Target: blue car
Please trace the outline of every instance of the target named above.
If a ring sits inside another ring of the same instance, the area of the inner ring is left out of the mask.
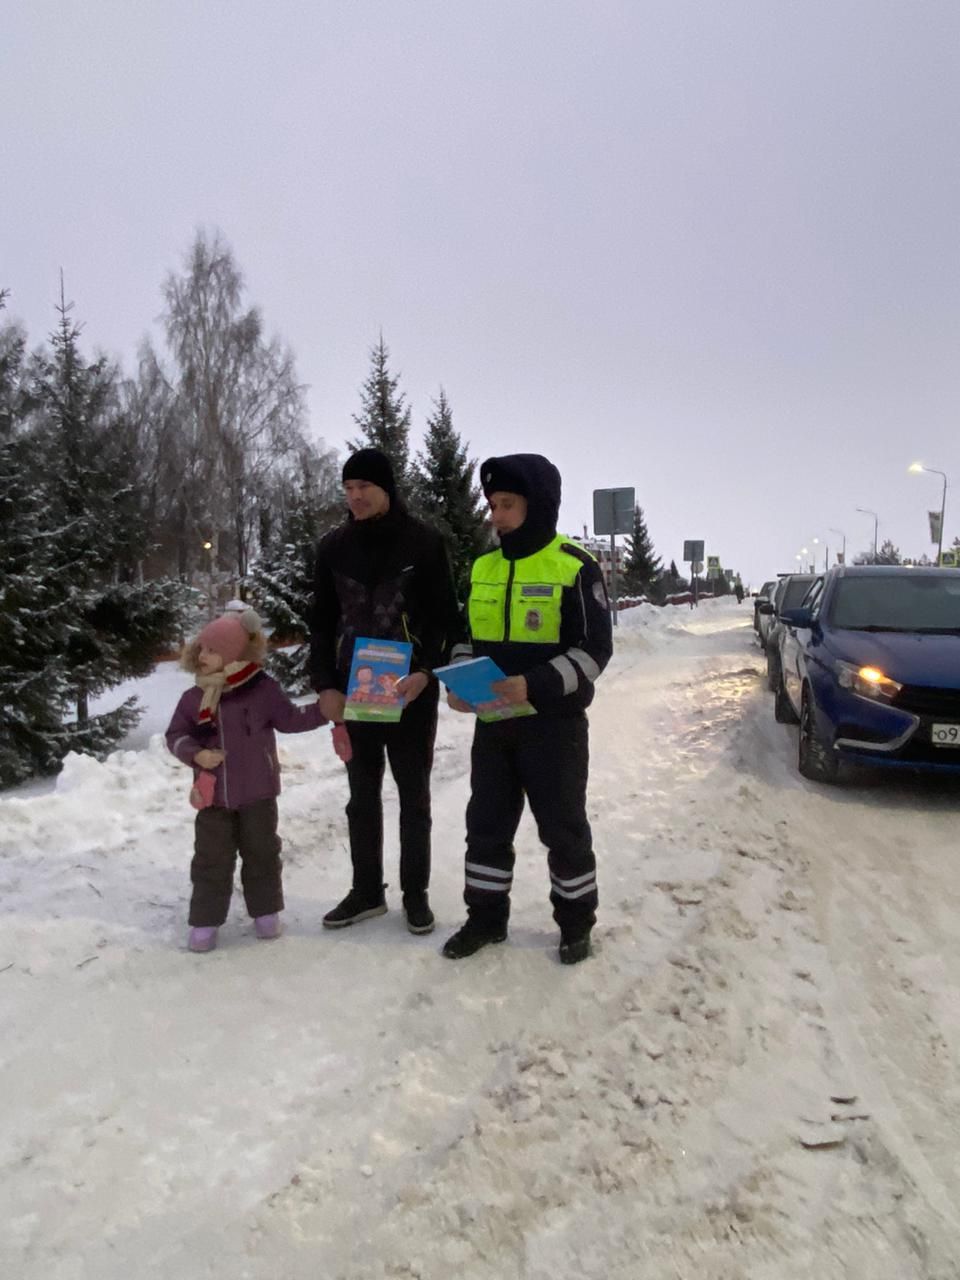
[[[780,682],[775,691],[775,718],[799,724],[798,768],[805,777],[822,782],[836,782],[842,762],[960,774],[960,570],[890,566],[840,566],[816,577],[800,607],[782,610]]]

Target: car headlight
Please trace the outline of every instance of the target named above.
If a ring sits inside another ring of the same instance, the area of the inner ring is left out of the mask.
[[[838,680],[841,686],[869,699],[889,702],[900,692],[902,685],[886,675],[877,668],[870,666],[860,666],[838,661]]]

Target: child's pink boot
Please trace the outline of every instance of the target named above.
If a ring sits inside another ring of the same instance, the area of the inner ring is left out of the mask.
[[[217,927],[191,927],[187,945],[190,951],[200,953],[212,951],[217,946]]]
[[[254,918],[255,933],[259,940],[272,940],[278,938],[281,933],[281,925],[278,913],[273,913]]]

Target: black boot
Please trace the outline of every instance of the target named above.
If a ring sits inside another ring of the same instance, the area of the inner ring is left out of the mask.
[[[435,917],[430,907],[427,893],[404,894],[403,903],[408,929],[412,934],[426,934],[431,932],[435,925]]]
[[[561,939],[558,955],[561,963],[571,965],[581,962],[591,955],[590,931],[580,932],[561,933]]]
[[[485,946],[505,941],[507,934],[507,922],[495,923],[469,917],[465,924],[445,942],[441,954],[447,958],[456,959],[468,957]]]
[[[366,919],[384,914],[387,910],[384,893],[385,885],[380,890],[379,897],[363,894],[354,887],[338,905],[324,915],[322,923],[325,928],[342,928]]]

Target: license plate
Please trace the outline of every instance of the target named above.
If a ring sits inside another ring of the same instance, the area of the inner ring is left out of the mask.
[[[960,724],[933,723],[930,728],[931,738],[934,745],[944,747],[960,747]]]

